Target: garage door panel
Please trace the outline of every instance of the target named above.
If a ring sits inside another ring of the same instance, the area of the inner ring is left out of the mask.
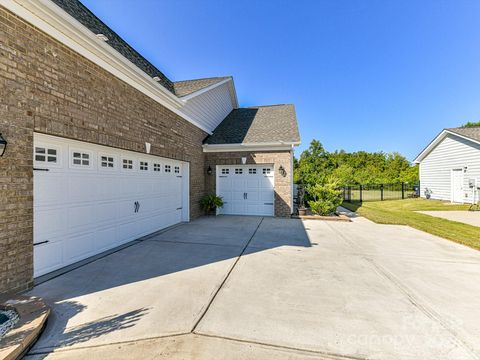
[[[36,176],[40,174],[37,172],[34,173],[34,185],[35,203],[40,206],[42,205],[55,204],[59,204],[65,201],[68,190],[68,179],[62,174],[46,173],[42,173],[42,176]]]
[[[36,245],[35,248],[33,260],[36,267],[35,271],[40,274],[44,274],[54,270],[62,266],[63,262],[63,244],[60,240],[56,242],[51,242],[44,244]]]
[[[50,236],[64,232],[67,221],[67,215],[65,212],[64,208],[60,206],[61,207],[45,207],[37,209],[35,213],[34,226],[34,231],[39,237]]]
[[[63,252],[64,256],[64,260],[68,263],[72,263],[83,259],[93,254],[95,249],[94,245],[95,243],[95,232],[91,232],[69,237],[64,242],[64,248]]]
[[[183,169],[180,162],[147,155],[140,157],[136,153],[44,135],[35,134],[35,143],[40,139],[49,148],[47,140],[51,140],[59,151],[58,157],[59,162],[47,171],[36,171],[34,178],[34,242],[57,239],[47,247],[40,245],[34,247],[34,275],[39,276],[136,238],[182,221],[183,188],[184,184],[181,175]],[[88,153],[88,161],[84,166],[77,161],[74,152]],[[103,165],[105,153],[112,160],[113,166]],[[148,170],[140,170],[140,161],[148,162]],[[161,171],[154,171],[154,163],[161,164]],[[123,158],[131,161],[130,166],[124,167]],[[165,164],[170,164],[171,173],[165,172]],[[48,168],[49,163],[45,163],[41,168]]]

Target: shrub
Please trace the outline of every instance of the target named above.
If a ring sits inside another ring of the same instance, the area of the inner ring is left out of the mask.
[[[314,200],[309,201],[309,205],[311,209],[314,214],[323,215],[329,215],[335,212],[337,208],[342,202],[342,191],[337,188],[337,183],[333,182],[330,182],[325,184],[318,184],[309,187],[308,191],[311,196]]]
[[[216,208],[220,208],[224,205],[222,197],[218,196],[214,194],[209,194],[211,195],[206,195],[200,200],[200,204],[202,208],[205,212],[207,214],[213,213],[214,212]]]

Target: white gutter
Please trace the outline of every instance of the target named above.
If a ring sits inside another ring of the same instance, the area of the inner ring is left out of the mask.
[[[294,146],[299,146],[300,142],[271,142],[267,143],[248,143],[226,144],[203,144],[203,152],[230,152],[261,151],[288,151],[292,150]]]
[[[184,102],[154,80],[104,41],[99,39],[95,34],[58,6],[49,0],[0,0],[0,4],[7,9],[55,39],[104,69],[149,97],[204,131],[211,134],[211,130],[203,126],[195,120],[179,111]]]

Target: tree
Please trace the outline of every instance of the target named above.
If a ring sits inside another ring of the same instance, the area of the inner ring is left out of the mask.
[[[470,122],[470,121],[466,123],[461,126],[461,127],[465,128],[472,127],[480,127],[480,121],[476,122]]]

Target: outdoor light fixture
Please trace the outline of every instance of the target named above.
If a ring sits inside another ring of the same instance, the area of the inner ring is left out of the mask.
[[[147,142],[145,142],[145,149],[147,154],[150,154],[151,148],[151,143]]]
[[[160,77],[156,76],[155,75],[152,79],[157,82],[161,82],[159,81],[161,80]]]
[[[100,34],[96,34],[96,37],[100,40],[107,42],[109,40],[107,36],[103,34],[99,33]]]
[[[211,167],[212,166],[208,166],[207,173],[209,175],[211,175],[213,171]]]
[[[0,156],[1,158],[4,154],[6,150],[7,146],[7,142],[3,137],[1,133],[0,134]]]
[[[247,160],[247,158],[246,157],[242,157],[241,160],[242,164],[245,165]]]
[[[279,170],[280,174],[284,177],[288,174],[287,173],[285,169],[282,165],[280,165]]]

